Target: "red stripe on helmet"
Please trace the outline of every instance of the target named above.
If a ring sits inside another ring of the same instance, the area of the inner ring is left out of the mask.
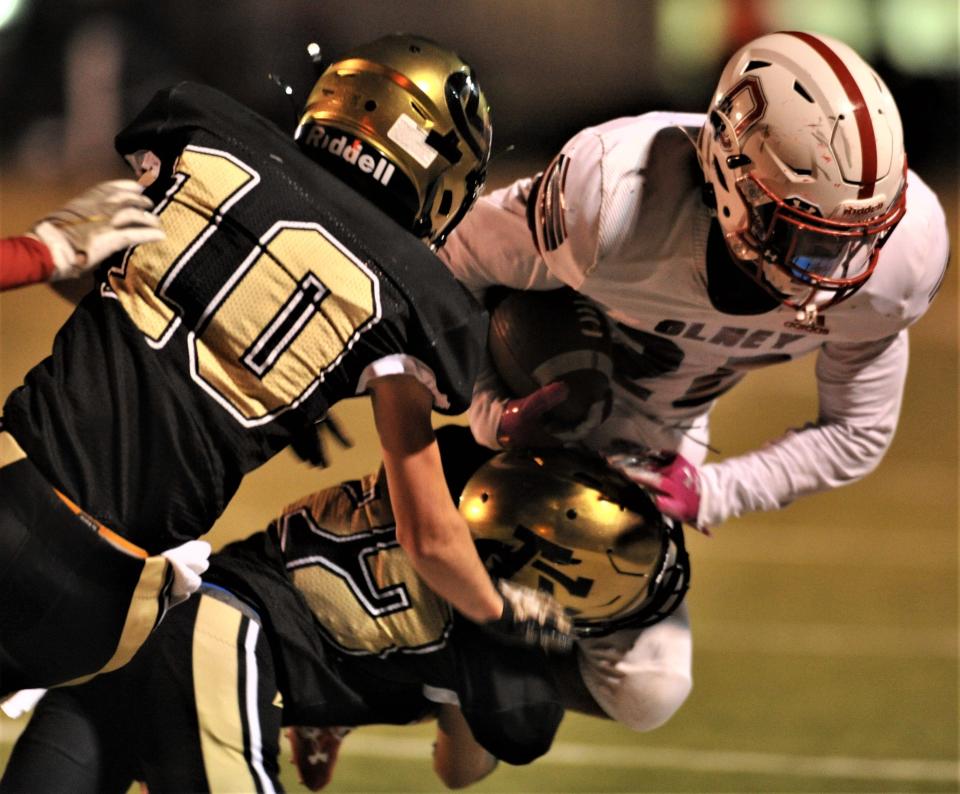
[[[858,195],[859,199],[870,198],[874,193],[877,177],[877,143],[871,118],[863,95],[856,81],[844,62],[832,49],[820,39],[805,32],[785,31],[786,35],[790,35],[800,39],[817,51],[834,72],[853,107],[853,112],[862,146],[862,168],[861,185]]]

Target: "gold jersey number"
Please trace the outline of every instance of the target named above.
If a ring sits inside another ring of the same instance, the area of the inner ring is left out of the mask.
[[[349,654],[384,656],[394,652],[423,653],[442,648],[452,624],[451,607],[430,590],[417,574],[397,541],[388,497],[376,494],[374,475],[360,481],[351,481],[313,494],[288,507],[278,524],[288,571],[330,640]]]
[[[302,221],[277,221],[249,250],[237,253],[238,262],[187,333],[192,378],[246,427],[264,423],[307,398],[329,370],[336,366],[363,331],[380,318],[379,284],[375,275],[320,224]],[[185,278],[198,262],[197,254],[217,235],[230,211],[261,184],[257,171],[227,152],[190,145],[184,149],[174,169],[174,182],[158,211],[167,239],[134,249],[122,263],[107,274],[110,287],[130,317],[154,348],[166,346],[185,316],[174,299],[176,280]]]

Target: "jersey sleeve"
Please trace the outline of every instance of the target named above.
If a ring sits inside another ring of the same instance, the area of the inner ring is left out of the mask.
[[[454,281],[438,264],[443,279],[438,276],[423,284],[417,291],[433,291],[421,300],[414,296],[402,354],[374,364],[374,368],[402,366],[426,385],[434,395],[434,410],[445,415],[461,414],[467,410],[484,355],[488,330],[488,315],[465,289]]]
[[[864,289],[869,291],[877,315],[895,322],[902,328],[917,321],[927,310],[944,282],[950,257],[950,244],[945,212],[933,190],[916,173],[909,171],[908,176],[907,213],[881,250],[876,270]]]
[[[597,266],[604,179],[603,139],[592,129],[586,129],[567,143],[546,169],[531,200],[532,210],[531,219],[537,247],[552,274],[574,289],[580,289],[585,277]]]
[[[117,151],[132,163],[139,153],[150,151],[155,153],[162,163],[170,165],[181,148],[186,138],[170,133],[182,126],[178,118],[183,113],[179,96],[182,84],[157,92],[148,103],[127,126],[116,135],[114,144]]]
[[[357,395],[366,392],[371,383],[379,378],[398,375],[405,375],[413,377],[431,392],[435,408],[439,411],[449,412],[451,408],[449,396],[441,391],[434,371],[414,356],[398,353],[381,358],[367,365],[362,372],[357,384]]]
[[[48,280],[54,268],[49,249],[41,242],[29,236],[24,235],[0,239],[0,291]]]
[[[849,484],[867,475],[880,463],[893,438],[898,422],[908,363],[908,332],[904,330],[892,337],[871,343],[836,343],[824,345],[819,354],[816,368],[819,402],[819,416],[817,421],[790,432],[760,450],[701,467],[701,502],[697,524],[708,527],[748,512],[782,508],[798,497]]]
[[[550,273],[538,251],[528,220],[528,204],[535,181],[531,178],[524,178],[482,197],[466,215],[443,247],[438,251],[438,255],[457,279],[480,300],[488,288],[499,285],[520,289],[548,290],[563,286],[562,282]]]
[[[198,129],[218,132],[234,130],[238,122],[238,104],[225,94],[202,84],[185,81],[158,91],[129,124],[116,135],[114,143],[116,151],[129,162],[135,171],[146,170],[143,160],[145,153],[152,153],[168,170]],[[244,111],[243,122],[249,124],[258,124],[251,113]],[[259,125],[266,129],[270,126],[262,120]]]
[[[576,289],[582,285],[584,277],[596,264],[602,197],[602,142],[592,130],[585,130],[569,141],[540,176],[519,180],[482,198],[457,228],[440,255],[458,278],[476,293],[494,284],[518,289],[555,289],[566,284]]]

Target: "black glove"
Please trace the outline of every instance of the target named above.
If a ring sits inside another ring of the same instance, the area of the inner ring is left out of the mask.
[[[503,611],[499,619],[482,624],[484,628],[491,632],[499,639],[509,643],[541,647],[544,651],[568,652],[573,648],[574,636],[572,620],[556,600],[547,593],[501,579],[494,583],[504,602]]]
[[[323,421],[302,430],[293,437],[290,447],[294,453],[304,461],[319,467],[325,467],[329,464],[325,451],[324,434],[332,435],[336,442],[341,446],[348,449],[353,447],[353,443],[333,417],[328,415]]]

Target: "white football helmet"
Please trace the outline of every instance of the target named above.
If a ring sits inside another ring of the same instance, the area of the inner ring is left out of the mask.
[[[780,32],[756,38],[733,55],[722,73],[697,145],[700,163],[716,201],[717,216],[733,258],[778,299],[810,318],[819,310],[847,298],[866,282],[875,268],[881,246],[905,213],[907,167],[900,116],[893,98],[878,74],[848,46],[827,36],[802,32]]]

